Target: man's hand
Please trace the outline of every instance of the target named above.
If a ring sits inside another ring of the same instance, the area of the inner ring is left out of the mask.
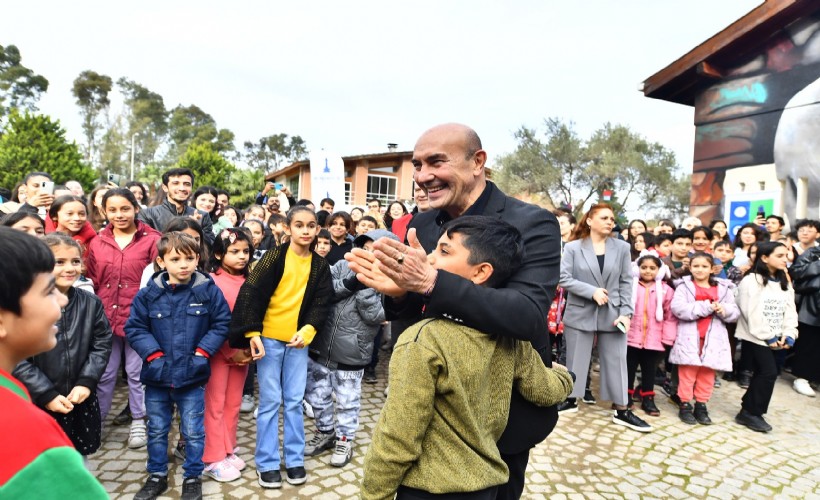
[[[89,397],[91,392],[89,388],[82,386],[76,386],[72,388],[72,389],[67,398],[71,403],[75,404],[79,404],[85,401]]]
[[[367,251],[359,248],[354,248],[352,251],[345,254],[345,259],[350,263],[350,269],[355,272],[358,280],[363,284],[393,298],[400,298],[406,295],[406,291],[401,288],[391,279],[386,276],[381,270],[378,262],[373,253]]]
[[[52,412],[57,413],[66,414],[73,410],[73,405],[65,396],[59,395],[53,399],[53,400],[46,404],[46,408]]]
[[[402,289],[409,292],[426,293],[435,283],[438,271],[428,262],[426,253],[417,238],[415,228],[411,228],[407,235],[409,246],[395,240],[384,238],[378,240],[373,244],[374,255],[378,262],[381,272]]]
[[[54,201],[55,197],[51,194],[40,192],[35,196],[31,198],[27,198],[27,203],[33,206],[38,207],[47,207],[51,205]]]
[[[275,186],[273,182],[267,182],[264,187],[262,191],[262,194],[265,195],[275,187]]]

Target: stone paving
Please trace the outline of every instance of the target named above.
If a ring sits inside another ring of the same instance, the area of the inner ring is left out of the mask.
[[[657,401],[662,413],[661,417],[646,417],[655,428],[654,433],[642,434],[611,424],[611,412],[606,404],[582,405],[578,413],[562,417],[548,440],[532,450],[523,499],[670,498],[750,499],[759,498],[820,498],[820,398],[801,397],[790,388],[792,376],[785,375],[778,380],[767,419],[775,430],[767,434],[755,433],[733,422],[743,391],[735,383],[723,382],[723,387],[716,389],[709,407],[714,426],[690,426],[678,421],[675,408],[659,391]],[[297,498],[322,500],[356,498],[362,475],[363,458],[382,404],[387,359],[382,359],[379,369],[379,382],[374,385],[364,384],[360,431],[351,463],[342,469],[329,466],[330,452],[306,460],[308,482],[297,487],[286,483],[279,490],[265,490],[258,485],[252,459],[255,439],[255,423],[251,414],[242,414],[239,426],[240,455],[250,463],[240,479],[231,483],[220,483],[203,478],[203,495],[211,499]],[[145,449],[131,450],[126,447],[128,427],[108,425],[103,436],[103,448],[90,459],[91,467],[113,498],[130,499],[145,481]],[[164,498],[179,498],[181,486],[181,460],[171,458],[171,488]],[[113,409],[118,412],[124,405],[126,389],[119,387]],[[596,395],[597,374],[593,374],[593,391]],[[306,419],[307,430],[312,431],[312,420]]]

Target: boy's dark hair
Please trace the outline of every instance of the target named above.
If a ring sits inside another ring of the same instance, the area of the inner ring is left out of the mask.
[[[287,220],[285,216],[281,214],[271,214],[268,219],[267,222],[268,227],[271,227],[276,225],[277,224],[282,223],[287,224]]]
[[[43,273],[51,273],[55,263],[51,250],[39,239],[24,232],[7,227],[0,227],[0,260],[3,264],[0,268],[0,309],[8,311],[18,316],[22,313],[20,300],[31,288],[37,275]]]
[[[693,238],[692,232],[688,230],[683,228],[678,228],[680,229],[675,229],[671,235],[671,239],[672,243],[679,239],[687,239],[691,241]]]
[[[198,268],[203,271],[210,259],[207,241],[204,236],[201,224],[194,218],[187,216],[175,216],[169,220],[164,228],[164,233],[179,232],[189,229],[196,231],[200,239],[200,248],[198,251],[200,259]]]
[[[23,184],[27,184],[29,180],[33,177],[37,177],[40,176],[45,177],[51,181],[53,181],[53,180],[52,176],[48,173],[39,171],[34,171],[36,172],[31,172],[26,175],[23,180]]]
[[[520,266],[523,259],[523,241],[520,233],[515,227],[504,221],[486,216],[463,216],[449,222],[442,227],[442,233],[452,238],[454,234],[462,235],[462,243],[469,252],[468,263],[474,265],[486,262],[493,266],[493,272],[485,285],[489,287],[495,287],[504,283]]]
[[[381,201],[378,199],[376,198],[366,199],[366,204],[368,204],[368,205],[373,202],[376,202],[381,208]]]
[[[367,215],[363,215],[359,221],[358,223],[360,223],[363,221],[368,221],[372,222],[378,229],[378,222],[373,216]]]
[[[732,247],[732,246],[731,242],[724,240],[718,240],[720,241],[716,241],[713,245],[713,251],[720,247],[727,246]]]
[[[78,251],[80,256],[82,256],[83,250],[79,242],[78,242],[66,234],[55,231],[42,237],[41,239],[50,249],[59,246],[66,246],[74,248]]]
[[[795,230],[792,230],[785,236],[793,241],[798,241],[797,231]]]
[[[185,168],[173,168],[166,171],[162,174],[162,184],[167,186],[169,181],[171,177],[188,176],[191,178],[191,182],[193,186],[195,177],[191,169]]]
[[[157,243],[158,256],[164,259],[165,255],[174,249],[178,254],[188,255],[195,255],[199,256],[200,250],[200,246],[194,238],[188,234],[177,231],[164,233]]]
[[[661,233],[663,234],[655,235],[655,243],[654,243],[656,247],[661,245],[664,241],[668,241],[672,242],[673,241],[672,236],[671,234]]]
[[[11,212],[13,213],[6,214],[0,217],[0,226],[10,227],[25,219],[30,218],[39,222],[45,231],[45,224],[43,220],[36,214],[31,212],[23,211]]]
[[[326,229],[322,228],[317,234],[316,238],[317,240],[321,238],[326,239],[332,242],[332,238],[330,232]]]
[[[220,195],[224,195],[229,197],[230,199],[230,193],[228,190],[222,189],[217,189],[217,194]]]
[[[103,196],[102,203],[102,207],[105,212],[107,200],[113,197],[117,196],[125,198],[136,210],[140,210],[140,206],[133,193],[129,189],[125,188],[115,188],[107,191]]]
[[[295,204],[295,206],[304,206],[313,205],[313,203],[311,200],[307,199],[299,199]]]
[[[778,247],[786,248],[784,244],[779,242],[757,242],[757,250],[754,262],[745,275],[756,274],[763,278],[763,282],[758,281],[761,286],[765,286],[769,278],[773,278],[779,281],[782,290],[787,291],[789,283],[785,271],[779,269],[772,276],[769,270],[767,264],[762,261],[761,256],[769,257]]]
[[[221,268],[221,259],[216,256],[218,255],[224,256],[230,246],[238,241],[245,241],[248,245],[251,258],[254,253],[254,247],[251,234],[246,228],[238,227],[223,229],[214,239],[212,250],[212,255],[209,264],[209,271],[214,272]],[[248,264],[242,272],[247,277],[250,267]]]
[[[320,210],[316,212],[318,225],[321,227],[325,227],[326,226],[326,222],[329,215],[329,212],[325,210]]]
[[[773,219],[777,220],[781,228],[786,226],[785,225],[785,221],[783,217],[776,215],[768,215],[765,220]]]
[[[797,231],[804,227],[812,227],[819,231],[820,231],[820,222],[815,220],[809,219],[803,219],[798,222],[795,226],[794,230]]]
[[[570,212],[564,210],[558,209],[553,211],[553,215],[557,217],[566,217],[568,220],[570,224],[577,224],[577,220],[575,216]]]
[[[344,221],[346,229],[349,231],[353,223],[352,219],[349,213],[345,211],[337,211],[328,217],[327,224],[328,226],[332,224],[335,220],[340,218]]]
[[[694,236],[696,232],[703,232],[706,237],[707,240],[712,241],[714,234],[711,228],[704,226],[700,226],[693,228],[691,231],[694,240]]]
[[[319,205],[320,207],[325,204],[328,203],[332,206],[330,207],[335,207],[335,201],[330,198],[324,198],[320,201]]]

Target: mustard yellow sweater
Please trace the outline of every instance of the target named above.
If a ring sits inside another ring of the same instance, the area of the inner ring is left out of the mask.
[[[572,390],[573,382],[567,370],[546,368],[531,344],[507,339],[497,341],[479,331],[446,319],[426,319],[407,329],[397,340],[389,367],[390,390],[365,459],[361,495],[364,500],[391,499],[400,485],[437,493],[476,491],[507,482],[508,471],[495,445],[507,423],[511,392],[514,387],[528,400],[538,405],[549,406],[564,400]]]

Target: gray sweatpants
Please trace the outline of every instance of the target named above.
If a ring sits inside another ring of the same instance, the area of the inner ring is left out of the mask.
[[[337,437],[344,437],[352,442],[359,425],[359,416],[361,405],[361,383],[364,369],[350,371],[346,370],[332,370],[321,364],[309,358],[305,398],[314,410],[315,420],[318,430],[325,433],[331,432],[335,428]],[[336,398],[335,407],[335,426],[334,423],[334,412],[333,397],[334,393]]]

